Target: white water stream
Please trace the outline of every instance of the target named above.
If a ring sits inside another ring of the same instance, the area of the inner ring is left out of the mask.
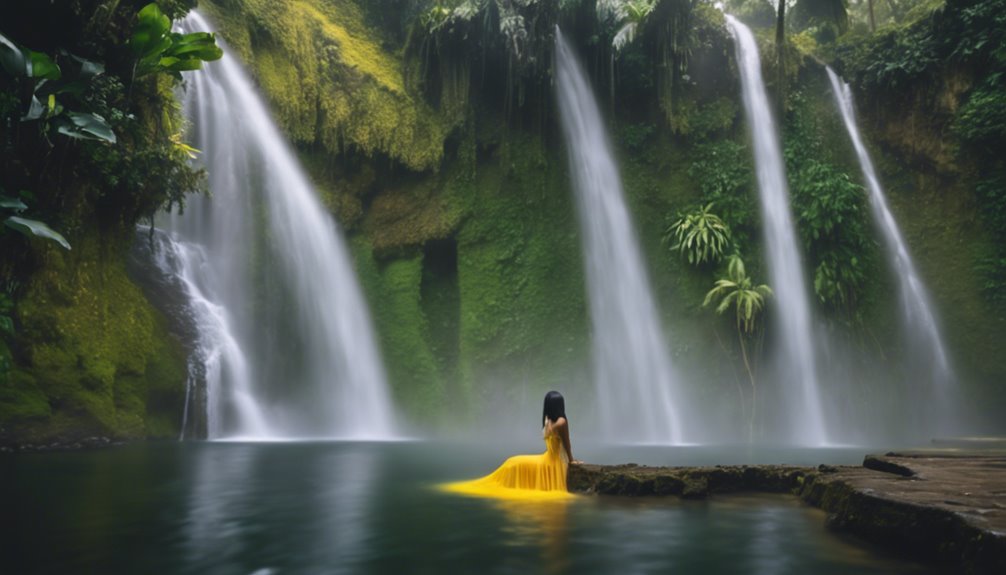
[[[570,169],[578,205],[587,279],[588,298],[593,330],[593,342],[598,409],[605,437],[617,442],[678,443],[684,440],[678,382],[669,360],[668,348],[630,216],[626,206],[621,182],[601,116],[590,86],[571,48],[556,29],[556,75],[560,115],[568,150]]]
[[[900,296],[906,332],[911,338],[917,339],[923,349],[913,351],[913,362],[924,362],[928,367],[922,371],[930,375],[936,387],[944,387],[954,380],[944,343],[924,285],[916,269],[900,230],[888,206],[886,198],[869,155],[863,142],[856,123],[853,97],[850,88],[831,68],[826,67],[836,101],[859,161],[869,193],[871,210],[875,221],[883,236],[888,258],[900,288]]]
[[[184,98],[185,112],[195,128],[194,144],[207,171],[211,196],[189,198],[183,215],[171,214],[168,234],[162,238],[162,269],[180,279],[190,297],[190,307],[199,331],[196,359],[205,382],[205,393],[190,395],[190,400],[203,395],[208,437],[217,438],[277,439],[306,437],[380,439],[393,436],[393,412],[383,369],[366,303],[357,283],[347,247],[332,217],[325,211],[301,166],[238,61],[226,52],[222,59],[189,76]],[[186,31],[210,31],[210,25],[194,11],[180,25]]]
[[[736,58],[740,72],[744,105],[749,124],[754,152],[771,286],[775,293],[770,304],[775,311],[780,337],[777,365],[782,391],[781,397],[788,420],[783,441],[811,445],[829,444],[829,436],[822,409],[812,329],[811,308],[790,205],[790,199],[779,138],[762,77],[758,48],[750,29],[730,15],[725,15],[728,28],[735,41]]]

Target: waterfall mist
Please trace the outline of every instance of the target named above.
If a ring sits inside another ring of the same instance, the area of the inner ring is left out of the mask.
[[[556,81],[560,114],[580,220],[592,330],[598,414],[606,437],[612,441],[660,443],[677,443],[683,441],[681,394],[668,355],[668,348],[629,212],[626,206],[621,182],[601,116],[590,86],[572,50],[556,28]]]
[[[180,279],[191,299],[191,310],[200,328],[195,370],[205,381],[205,393],[191,393],[186,413],[205,409],[208,438],[239,437],[266,439],[289,437],[385,438],[393,435],[392,408],[371,322],[346,246],[332,217],[324,210],[298,161],[238,62],[226,52],[222,59],[189,78],[184,95],[184,109],[194,128],[193,144],[202,151],[200,159],[207,171],[211,196],[189,198],[183,215],[173,214],[166,218],[170,235],[162,237],[163,269]],[[187,31],[210,31],[210,26],[194,11],[180,25]],[[205,396],[204,405],[196,405],[198,397]]]

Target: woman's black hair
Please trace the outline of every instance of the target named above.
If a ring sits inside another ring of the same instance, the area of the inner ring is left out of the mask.
[[[549,391],[544,398],[543,414],[541,422],[544,427],[546,418],[555,423],[561,417],[566,418],[565,410],[564,397],[557,391]]]

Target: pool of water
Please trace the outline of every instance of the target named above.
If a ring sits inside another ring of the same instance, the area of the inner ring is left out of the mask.
[[[724,496],[705,501],[580,497],[568,503],[501,502],[440,493],[431,487],[439,482],[477,476],[491,471],[515,447],[434,442],[370,443],[310,442],[294,443],[188,443],[138,444],[98,451],[0,455],[0,513],[6,534],[0,537],[0,573],[199,573],[257,575],[348,573],[560,573],[847,574],[934,573],[923,566],[897,561],[865,546],[825,531],[823,514],[788,496]],[[686,465],[719,463],[859,463],[865,451],[852,448],[817,450],[628,446],[583,446],[576,456],[597,463],[627,462]]]

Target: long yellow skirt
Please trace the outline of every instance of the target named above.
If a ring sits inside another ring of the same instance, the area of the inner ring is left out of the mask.
[[[509,458],[491,474],[475,480],[443,484],[439,486],[440,490],[468,495],[512,499],[563,499],[576,497],[567,491],[567,474],[568,464],[561,455],[560,439],[555,436],[546,438],[547,451],[539,455],[517,455]]]

